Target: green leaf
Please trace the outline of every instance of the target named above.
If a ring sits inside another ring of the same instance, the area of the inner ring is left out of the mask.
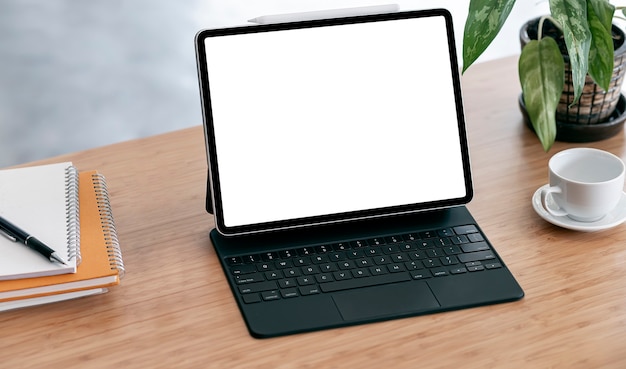
[[[545,37],[540,40],[531,40],[523,49],[519,61],[519,74],[525,106],[534,129],[546,152],[550,149],[556,138],[556,121],[555,114],[558,103],[563,90],[564,80],[564,64],[563,57],[555,40],[549,37]]]
[[[487,48],[499,32],[510,13],[512,8],[516,0],[470,0],[469,10],[464,29],[463,52],[463,73],[469,68]]]
[[[606,27],[605,21],[602,21],[597,15],[594,7],[590,1],[588,7],[588,15],[587,13],[592,40],[589,53],[589,66],[588,73],[593,79],[604,91],[608,91],[613,73],[614,63],[614,49],[611,31],[611,23]],[[603,17],[605,17],[610,13],[603,11]],[[610,12],[611,18],[613,13]]]
[[[595,14],[603,25],[607,31],[611,32],[612,28],[613,17],[615,12],[615,6],[611,5],[608,0],[588,0],[588,13],[592,9]]]
[[[582,93],[586,76],[588,69],[589,51],[591,42],[591,33],[587,21],[587,5],[586,0],[550,0],[550,9],[552,15],[562,27],[572,71],[572,77],[575,97],[573,104],[577,103]]]

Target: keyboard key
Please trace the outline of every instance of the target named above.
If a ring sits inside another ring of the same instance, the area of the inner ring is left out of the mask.
[[[280,279],[283,277],[282,274],[277,271],[267,271],[269,272],[265,272],[265,275],[266,279],[271,280]]]
[[[434,240],[430,239],[428,240],[421,240],[417,242],[417,246],[418,245],[420,249],[430,249],[435,247],[435,243]]]
[[[429,258],[422,261],[425,267],[429,268],[438,267],[442,265],[439,259]]]
[[[320,245],[315,247],[315,251],[318,253],[326,253],[332,251],[332,246],[328,245]]]
[[[333,252],[328,255],[330,261],[335,262],[347,259],[344,252]]]
[[[441,257],[439,260],[441,261],[442,265],[447,266],[457,264],[460,262],[456,256],[444,256],[446,257]]]
[[[296,252],[293,250],[284,250],[279,252],[279,256],[284,259],[292,258],[292,257],[296,256]]]
[[[455,245],[453,246],[444,247],[443,249],[442,249],[446,255],[454,255],[462,253],[462,251],[460,247]]]
[[[409,251],[414,250],[418,247],[415,244],[411,243],[403,243],[403,244],[399,246],[401,251]]]
[[[326,263],[330,261],[329,256],[324,254],[322,255],[315,255],[311,257],[311,259],[312,263],[317,264]]]
[[[411,233],[403,235],[404,240],[407,241],[414,241],[419,239],[419,235],[416,233]]]
[[[405,266],[407,270],[414,270],[423,269],[424,267],[422,263],[418,260],[413,260],[415,261],[410,261],[405,263]]]
[[[289,268],[284,270],[283,269],[283,273],[285,277],[285,278],[296,277],[300,276],[302,274],[298,268]]]
[[[432,240],[434,245],[438,247],[442,247],[449,246],[453,244],[450,238],[436,238]]]
[[[479,233],[471,233],[473,234],[468,234],[467,236],[471,243],[472,242],[477,242],[484,241],[484,240],[483,236]]]
[[[330,282],[334,280],[331,273],[323,273],[323,274],[319,274],[315,276],[316,281],[319,283],[323,283]]]
[[[376,267],[371,267],[370,270],[371,275],[376,275],[385,274],[389,273],[388,269],[383,266],[374,266]]]
[[[378,246],[386,244],[384,238],[373,238],[368,240],[367,241],[368,245],[373,246]]]
[[[243,284],[259,282],[265,281],[265,278],[263,273],[252,273],[254,274],[249,274],[239,275],[235,276],[235,280],[236,284]]]
[[[280,299],[279,291],[277,290],[273,290],[271,291],[267,291],[261,292],[261,296],[264,301],[269,301],[276,300]]]
[[[377,265],[382,265],[391,263],[391,260],[389,256],[388,256],[380,255],[382,256],[377,256],[373,258],[374,263]]]
[[[445,268],[432,268],[431,271],[432,275],[436,277],[440,277],[449,275],[448,270]]]
[[[463,254],[458,255],[459,260],[464,263],[475,261],[482,261],[486,260],[495,259],[496,258],[494,253],[490,250],[486,251],[480,251],[471,253]]]
[[[339,271],[341,272],[337,272],[333,273],[333,275],[337,281],[345,280],[350,279],[352,278],[352,274],[350,272],[346,271]]]
[[[320,287],[323,292],[331,292],[350,289],[393,283],[405,281],[409,281],[410,277],[408,273],[394,273],[392,274],[387,274],[374,276],[363,278],[356,278],[354,279],[337,281],[323,284]]]
[[[468,225],[464,226],[460,226],[452,228],[457,235],[463,235],[473,233],[477,233],[478,231],[478,229],[473,225]]]
[[[433,276],[432,275],[429,270],[425,269],[420,269],[422,270],[416,270],[410,271],[410,274],[413,279],[423,279],[430,278]]]
[[[419,235],[416,233],[411,233],[403,235],[403,239],[406,241],[414,241],[419,239]]]
[[[295,279],[283,279],[278,281],[278,284],[281,289],[284,288],[296,287],[297,285]]]
[[[396,254],[390,255],[392,262],[400,263],[405,262],[409,260],[408,256],[405,254],[400,253]]]
[[[261,259],[260,255],[247,255],[242,257],[243,262],[248,263],[255,263],[261,261]]]
[[[467,269],[470,272],[482,271],[486,268],[483,267],[485,266],[479,265],[475,266],[468,266]]]
[[[450,271],[451,274],[459,274],[466,273],[467,271],[467,269],[463,267],[458,267],[456,268],[452,268]]]
[[[261,259],[265,261],[274,261],[278,259],[279,257],[279,256],[278,252],[269,252],[261,254]]]
[[[261,282],[243,285],[239,286],[239,290],[242,294],[258,292],[273,290],[277,290],[277,283],[274,281],[268,281],[266,282]]]
[[[394,273],[402,272],[406,271],[406,269],[403,264],[389,264],[391,265],[387,265],[387,270],[388,268],[389,272]]]
[[[419,234],[422,239],[426,239],[433,238],[437,237],[437,233],[434,231],[422,231],[424,232],[419,232]]]
[[[284,289],[280,291],[282,297],[285,298],[291,298],[299,296],[298,290],[295,288],[290,288],[288,289]]]
[[[293,264],[291,260],[278,260],[280,261],[276,261],[275,266],[280,269],[283,269],[293,267]]]
[[[379,255],[381,252],[379,248],[375,248],[369,247],[364,249],[364,253],[366,256],[370,256]]]
[[[407,254],[411,260],[418,260],[427,258],[426,252],[424,251],[413,251]]]
[[[391,236],[385,237],[386,244],[387,243],[399,243],[403,241],[404,241],[402,237],[403,236],[396,235],[395,236]]]
[[[259,293],[249,293],[251,294],[246,294],[242,295],[242,296],[244,303],[248,304],[261,302],[262,301]]]
[[[487,263],[483,266],[488,269],[495,269],[503,267],[501,263]]]
[[[296,266],[301,266],[310,265],[311,263],[310,258],[308,257],[298,257],[294,259],[293,260],[293,265]]]
[[[308,275],[316,274],[319,273],[319,268],[315,265],[311,266],[302,267],[302,270],[303,274]]]
[[[255,266],[250,264],[239,264],[241,265],[237,265],[230,268],[231,272],[231,274],[236,275],[247,274],[256,272],[257,270]]]
[[[382,249],[385,254],[392,254],[400,252],[400,247],[397,245],[390,245],[382,247]]]
[[[230,257],[225,259],[227,264],[230,265],[236,265],[244,263],[241,257],[234,256],[236,257]]]
[[[350,242],[350,246],[353,248],[359,248],[368,246],[368,244],[366,240],[355,240],[357,241],[352,241]]]
[[[463,252],[468,253],[477,251],[481,251],[488,250],[490,249],[489,245],[485,242],[475,242],[477,243],[473,243],[465,244],[461,245]]]
[[[429,249],[425,251],[427,252],[426,253],[429,258],[432,258],[441,257],[445,255],[445,252],[441,249]]]
[[[451,240],[455,245],[461,245],[469,242],[469,240],[467,236],[463,235],[459,235],[459,236],[452,237]]]
[[[357,265],[353,262],[355,261],[347,260],[338,263],[339,269],[346,270],[354,269],[356,266]]]
[[[312,276],[305,276],[297,278],[298,285],[302,286],[309,285],[317,283],[316,282],[315,278]]]
[[[326,272],[330,272],[337,271],[338,269],[336,265],[337,264],[331,263],[327,264],[324,264],[319,266],[319,268],[322,273]]]
[[[438,229],[437,234],[441,237],[450,237],[455,235],[454,231],[450,228],[447,228],[439,230]]]
[[[363,249],[354,249],[356,250],[351,250],[346,252],[347,257],[350,259],[356,259],[361,258],[365,256],[365,253]]]
[[[353,276],[356,278],[359,278],[366,277],[370,276],[368,269],[361,268],[359,269],[355,269],[351,271]]]
[[[314,285],[310,286],[304,286],[299,288],[299,290],[300,294],[304,296],[309,295],[322,293],[319,287],[317,286],[312,286]]]
[[[296,250],[299,256],[307,256],[312,255],[315,253],[314,248],[310,247],[304,247]]]

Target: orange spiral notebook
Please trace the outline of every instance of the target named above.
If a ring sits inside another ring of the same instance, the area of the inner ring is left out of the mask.
[[[0,281],[0,311],[19,307],[30,306],[39,301],[56,301],[64,298],[41,298],[47,296],[64,294],[68,297],[73,296],[79,296],[91,294],[86,292],[80,293],[76,292],[90,290],[103,292],[108,287],[117,285],[124,274],[124,266],[109,199],[105,178],[95,171],[79,172],[79,226],[82,261],[74,273],[42,277]],[[3,302],[7,302],[4,309]],[[23,300],[21,305],[19,300]]]

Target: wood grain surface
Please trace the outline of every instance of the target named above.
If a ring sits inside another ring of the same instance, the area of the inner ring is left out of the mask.
[[[552,154],[566,148],[578,146],[603,148],[625,159],[624,133],[604,141],[587,144],[558,143],[546,154],[535,136],[524,124],[516,102],[520,89],[517,77],[517,56],[475,65],[462,78],[475,192],[469,208],[527,294],[517,302],[264,340],[249,336],[208,237],[214,221],[204,208],[207,163],[201,126],[157,136],[71,154],[31,164],[72,160],[80,170],[97,169],[106,176],[127,271],[122,283],[107,294],[0,314],[0,368],[314,368],[458,368],[626,368],[626,224],[598,233],[582,233],[556,227],[539,218],[530,204],[534,191],[547,182],[547,163]]]

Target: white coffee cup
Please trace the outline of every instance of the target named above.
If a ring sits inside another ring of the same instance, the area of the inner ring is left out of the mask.
[[[608,152],[590,148],[575,148],[562,151],[554,155],[549,162],[549,186],[543,188],[541,192],[541,202],[546,211],[555,216],[567,216],[574,220],[582,222],[593,222],[601,219],[615,208],[623,195],[624,180],[626,168],[623,161],[618,157]],[[548,205],[548,196],[552,197],[553,201],[559,208],[555,208]]]

